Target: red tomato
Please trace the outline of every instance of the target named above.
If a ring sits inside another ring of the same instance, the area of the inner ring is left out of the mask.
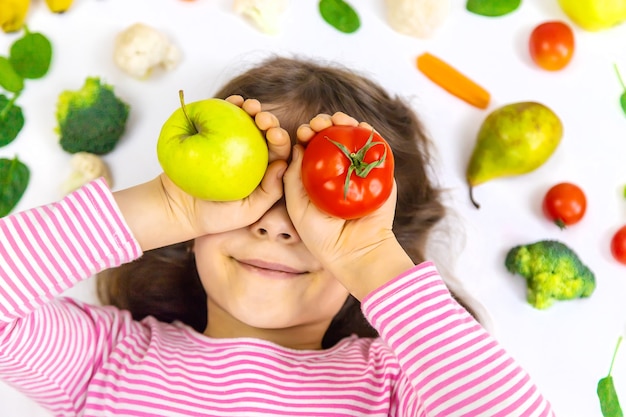
[[[548,190],[544,197],[542,208],[545,215],[548,219],[553,221],[561,228],[574,224],[580,221],[586,212],[586,197],[581,188],[574,184],[566,182],[562,182],[555,185]]]
[[[394,160],[390,146],[380,135],[366,128],[345,126],[332,126],[317,133],[307,145],[303,156],[302,169],[302,177],[303,185],[313,203],[321,210],[333,216],[345,219],[353,219],[365,216],[382,206],[391,194],[394,178]],[[372,167],[369,173],[358,175],[359,171],[363,171],[368,166]]]
[[[619,262],[626,265],[626,225],[619,228],[613,236],[611,242],[611,252],[614,258]]]
[[[573,55],[575,46],[573,30],[565,23],[560,21],[549,21],[536,26],[532,32],[529,39],[529,49],[532,60],[540,67],[546,70],[555,71],[564,68],[570,61]]]

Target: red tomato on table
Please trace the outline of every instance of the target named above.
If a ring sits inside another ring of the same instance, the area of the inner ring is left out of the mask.
[[[529,41],[529,50],[532,60],[540,67],[546,70],[555,71],[564,68],[570,61],[573,55],[575,47],[574,35],[572,29],[566,23],[559,21],[548,21],[535,27],[530,36]]]
[[[568,182],[563,182],[555,185],[548,190],[544,197],[542,208],[545,215],[548,219],[554,221],[561,229],[574,224],[580,221],[586,212],[586,197],[582,189],[576,185]]]
[[[626,224],[616,231],[612,238],[611,243],[611,252],[614,258],[619,262],[626,265]]]
[[[305,147],[302,164],[302,180],[309,197],[316,207],[330,215],[345,219],[353,219],[365,216],[382,206],[391,194],[394,178],[394,160],[390,146],[378,133],[362,127],[332,126],[317,133]]]

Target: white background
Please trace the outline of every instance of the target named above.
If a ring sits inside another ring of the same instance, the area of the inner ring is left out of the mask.
[[[104,157],[112,169],[116,190],[151,179],[160,172],[154,147],[162,123],[178,105],[178,89],[185,89],[187,102],[209,96],[233,73],[272,52],[323,58],[341,62],[370,76],[391,91],[409,99],[438,146],[438,179],[450,192],[449,206],[455,214],[446,253],[438,252],[443,267],[450,269],[486,307],[493,321],[493,332],[510,353],[528,370],[559,416],[578,417],[601,416],[596,395],[596,381],[606,374],[617,337],[624,332],[626,317],[626,267],[612,260],[609,249],[610,236],[626,221],[626,201],[621,194],[626,181],[626,118],[619,106],[620,86],[612,65],[617,62],[626,78],[626,24],[597,33],[585,32],[570,22],[554,0],[525,0],[517,11],[500,18],[486,18],[465,11],[465,0],[452,0],[452,10],[443,26],[429,39],[418,39],[396,33],[386,22],[384,0],[352,0],[363,21],[360,31],[350,35],[342,34],[321,20],[316,1],[293,0],[283,16],[280,34],[270,37],[233,12],[231,0],[76,0],[67,14],[53,15],[41,0],[33,0],[28,18],[29,28],[49,36],[54,48],[51,70],[42,80],[28,80],[18,103],[24,110],[26,126],[13,144],[0,149],[0,158],[18,156],[31,168],[32,180],[16,211],[60,199],[60,185],[69,174],[70,155],[61,150],[54,132],[56,99],[62,90],[80,88],[87,76],[98,76],[115,87],[116,94],[132,106],[127,131],[116,149]],[[483,206],[477,211],[468,200],[464,172],[479,126],[488,113],[502,105],[525,100],[540,101],[558,114],[565,128],[562,143],[545,165],[528,175],[488,182],[475,189],[475,197]],[[502,262],[509,247],[548,238],[558,239],[570,246],[597,275],[597,289],[590,299],[563,302],[543,312],[526,305],[524,279],[507,273]],[[149,80],[136,81],[116,68],[112,59],[114,36],[136,21],[161,29],[182,51],[184,57],[175,71],[155,73]],[[562,19],[572,24],[577,42],[574,59],[564,71],[547,72],[537,68],[527,54],[527,39],[533,27],[546,20]],[[448,94],[415,70],[415,57],[425,51],[438,55],[487,88],[493,96],[489,110],[479,110]],[[588,196],[588,212],[582,222],[563,232],[543,218],[540,208],[541,199],[550,185],[567,180],[579,184]],[[46,416],[44,412],[8,386],[0,385],[2,416]],[[626,406],[626,346],[615,360],[614,377],[622,403]],[[94,300],[91,280],[70,292],[83,299]],[[0,54],[7,55],[9,46],[19,35],[0,34]]]

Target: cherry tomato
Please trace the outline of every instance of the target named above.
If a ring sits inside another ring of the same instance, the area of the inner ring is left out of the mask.
[[[573,55],[575,47],[574,36],[572,29],[566,23],[559,21],[548,21],[535,27],[530,36],[529,41],[529,50],[532,60],[540,67],[546,70],[555,71],[564,68],[570,61]]]
[[[586,211],[586,197],[582,189],[576,185],[568,182],[563,182],[555,185],[548,190],[544,197],[542,206],[545,216],[563,229],[567,226],[572,225],[580,221],[583,217]]]
[[[379,134],[366,128],[345,126],[332,126],[317,133],[306,146],[303,157],[302,168],[302,179],[304,187],[315,206],[329,215],[345,219],[353,219],[365,216],[379,208],[391,194],[394,178],[394,160],[390,146]]]
[[[611,243],[611,252],[614,258],[619,262],[626,265],[626,224],[619,229],[615,233],[612,238]]]

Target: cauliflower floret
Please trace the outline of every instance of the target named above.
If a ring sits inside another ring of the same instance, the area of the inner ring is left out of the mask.
[[[72,155],[70,162],[73,171],[62,185],[62,190],[64,194],[68,194],[89,182],[103,176],[110,189],[113,185],[112,178],[108,167],[102,158],[94,154],[86,152],[79,152]]]
[[[153,69],[157,67],[162,67],[167,70],[175,68],[181,59],[181,55],[179,49],[169,41],[165,35],[153,28],[142,23],[135,23],[122,32],[115,38],[114,61],[119,68],[133,77],[140,79],[145,79],[149,77]]]
[[[281,17],[282,13],[287,9],[289,0],[234,0],[234,8],[235,12],[247,18],[261,31],[268,34],[274,34],[278,33],[280,29]]]
[[[430,38],[434,33],[443,23],[449,14],[450,10],[450,0],[386,0],[387,14],[387,20],[391,27],[396,31],[403,34],[418,38]]]

